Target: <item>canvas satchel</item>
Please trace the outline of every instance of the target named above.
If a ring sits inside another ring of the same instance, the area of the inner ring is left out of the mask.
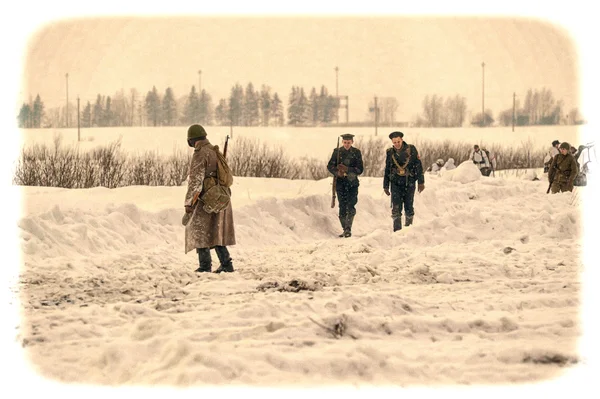
[[[209,177],[204,180],[203,189],[204,193],[200,196],[200,200],[203,204],[203,210],[208,213],[218,213],[224,210],[229,205],[231,196],[231,191],[228,187],[221,185],[218,178]]]

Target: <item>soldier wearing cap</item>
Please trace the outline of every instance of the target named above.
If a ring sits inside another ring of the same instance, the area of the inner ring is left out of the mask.
[[[571,145],[564,141],[559,148],[560,153],[553,158],[549,168],[548,175],[549,183],[551,183],[551,191],[553,194],[559,192],[572,191],[574,186],[574,181],[578,173],[578,168],[577,163],[570,151]]]
[[[358,193],[359,183],[358,176],[363,173],[363,166],[362,155],[360,150],[352,146],[354,134],[341,134],[342,142],[342,147],[334,149],[331,157],[326,168],[335,176],[336,182],[336,193],[338,198],[339,210],[339,218],[343,231],[340,237],[350,237],[354,217],[356,213],[355,207],[358,200]]]
[[[545,156],[544,161],[543,159],[544,164],[544,168],[543,173],[548,173],[550,165],[551,164],[554,157],[559,154],[559,149],[560,141],[558,140],[553,140],[551,144],[553,144],[552,145]]]
[[[417,149],[413,146],[403,141],[403,133],[398,131],[390,133],[389,137],[392,141],[393,146],[386,151],[386,161],[384,174],[383,187],[385,194],[392,197],[392,208],[393,230],[396,231],[402,228],[401,218],[403,207],[406,214],[405,225],[408,226],[412,224],[414,215],[414,210],[413,206],[415,190],[417,185],[419,194],[425,189],[422,163],[419,157]]]

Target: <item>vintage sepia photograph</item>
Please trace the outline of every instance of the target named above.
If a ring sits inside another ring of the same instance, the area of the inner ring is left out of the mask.
[[[597,106],[588,95],[595,83],[586,79],[590,48],[572,22],[585,10],[536,14],[529,7],[479,12],[480,8],[399,9],[319,9],[245,12],[221,6],[212,11],[198,7],[167,12],[122,12],[110,6],[105,13],[56,11],[28,27],[17,53],[8,56],[18,74],[10,77],[17,91],[6,101],[5,198],[6,292],[7,365],[22,377],[10,383],[30,396],[54,391],[58,396],[203,395],[392,395],[478,397],[482,395],[551,396],[590,383],[595,350],[593,305],[598,263],[594,243],[598,179]]]

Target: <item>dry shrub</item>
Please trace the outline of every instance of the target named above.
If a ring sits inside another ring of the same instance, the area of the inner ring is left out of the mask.
[[[277,178],[298,179],[300,175],[300,167],[299,163],[291,160],[286,156],[281,146],[271,149],[267,143],[261,143],[259,140],[242,137],[236,139],[234,143],[230,143],[231,148],[228,150],[227,159],[234,176],[247,177],[260,177]]]
[[[52,147],[35,144],[22,150],[16,164],[13,180],[15,185],[73,188],[87,188],[100,186],[112,188],[134,185],[179,186],[186,182],[192,153],[180,150],[167,157],[163,157],[154,152],[133,156],[123,152],[121,148],[121,139],[87,152],[80,152],[78,146],[63,147],[61,136],[56,136]],[[273,148],[259,141],[242,137],[230,142],[227,157],[234,176],[320,180],[331,176],[326,168],[328,160],[304,157],[294,161],[288,157],[281,146]],[[497,162],[496,170],[538,168],[543,166],[544,148],[536,148],[530,139],[517,146],[503,147],[495,145],[486,148],[495,154]],[[474,143],[455,143],[447,140],[440,143],[426,140],[415,142],[425,171],[438,157],[443,159],[454,158],[456,166],[468,159]],[[362,151],[364,170],[362,177],[382,177],[385,165],[385,150],[390,147],[390,142],[382,137],[358,138],[354,145]]]

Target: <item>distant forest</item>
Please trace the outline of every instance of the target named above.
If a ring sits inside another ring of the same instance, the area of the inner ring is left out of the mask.
[[[43,101],[38,94],[35,99],[23,104],[17,117],[19,128],[36,128],[91,127],[140,126],[178,126],[199,123],[204,125],[239,126],[301,126],[305,127],[337,125],[356,126],[390,126],[443,127],[510,125],[514,122],[516,126],[535,125],[580,124],[585,123],[577,108],[565,113],[562,100],[556,100],[551,91],[545,88],[528,90],[523,102],[515,101],[514,107],[500,111],[495,119],[492,110],[486,109],[484,115],[480,112],[469,117],[465,98],[459,95],[445,98],[435,94],[426,96],[422,102],[422,113],[413,117],[411,121],[397,121],[396,116],[399,105],[395,97],[374,98],[365,108],[365,115],[362,122],[347,122],[347,111],[348,97],[331,95],[325,85],[318,90],[313,87],[308,95],[302,87],[293,86],[288,96],[285,111],[283,100],[264,83],[258,91],[251,82],[244,87],[237,83],[231,89],[229,97],[213,102],[212,96],[204,90],[199,93],[194,85],[187,95],[178,98],[169,86],[161,95],[155,86],[142,97],[135,88],[126,94],[123,89],[110,96],[98,94],[94,102],[80,103],[78,116],[78,104],[71,101],[63,106],[46,109]]]

